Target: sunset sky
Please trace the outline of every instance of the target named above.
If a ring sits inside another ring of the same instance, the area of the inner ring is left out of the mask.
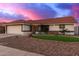
[[[79,4],[75,3],[0,3],[0,22],[6,22],[4,21],[8,22],[14,20],[24,19],[27,20],[40,20],[38,19],[42,20],[41,19],[51,18],[55,18],[62,17],[71,16],[76,17],[74,18],[78,20],[79,18]]]

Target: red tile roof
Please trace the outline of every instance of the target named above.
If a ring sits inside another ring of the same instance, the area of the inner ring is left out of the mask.
[[[11,22],[9,23],[26,23],[26,20],[16,20]]]
[[[60,18],[52,18],[39,20],[27,20],[29,21],[23,20],[17,20],[9,23],[12,23],[10,24],[20,23],[33,24],[51,24],[64,23],[76,23],[76,19],[75,21],[74,17],[64,17]]]

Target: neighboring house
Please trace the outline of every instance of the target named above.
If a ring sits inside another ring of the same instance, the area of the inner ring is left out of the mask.
[[[33,20],[35,21],[31,20],[26,21],[24,20],[18,20],[5,24],[5,32],[8,34],[17,34],[28,35],[32,33],[42,33],[55,34],[63,34],[72,35],[76,34],[76,32],[74,28],[75,28],[74,25],[76,23],[77,23],[73,17],[63,17],[61,18],[53,18],[38,20]]]
[[[5,27],[4,26],[0,26],[0,34],[4,34],[5,32]]]
[[[0,23],[0,34],[4,34],[5,32],[5,25],[2,24],[7,24],[3,22],[4,23]]]

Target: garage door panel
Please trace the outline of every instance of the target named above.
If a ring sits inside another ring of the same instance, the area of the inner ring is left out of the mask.
[[[7,26],[7,33],[10,34],[22,34],[21,30],[21,26]]]

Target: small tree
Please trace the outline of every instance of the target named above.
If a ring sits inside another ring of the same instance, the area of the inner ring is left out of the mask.
[[[64,29],[61,31],[64,36],[66,31],[67,33],[67,31],[68,30]]]
[[[60,28],[62,29],[61,33],[64,35],[66,34],[64,33],[68,30],[65,29],[65,24],[60,24]]]

